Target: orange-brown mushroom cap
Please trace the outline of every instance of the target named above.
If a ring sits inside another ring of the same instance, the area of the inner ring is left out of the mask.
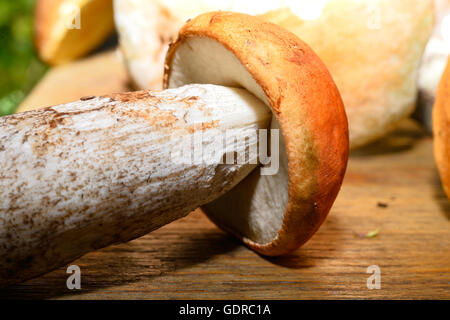
[[[435,160],[439,171],[443,186],[448,198],[450,199],[450,58],[447,63],[446,69],[440,81],[433,110],[433,122],[434,144],[434,150]]]
[[[286,190],[279,183],[282,173],[273,176],[261,176],[257,169],[226,195],[203,208],[206,213],[219,227],[232,233],[242,239],[247,246],[264,255],[279,255],[294,250],[307,241],[318,229],[326,217],[340,189],[347,164],[349,144],[347,119],[339,92],[329,72],[318,56],[294,34],[278,26],[253,16],[229,12],[209,12],[189,21],[180,31],[177,41],[170,46],[166,59],[164,87],[174,87],[189,83],[208,83],[245,88],[267,103],[273,113],[275,122],[281,130],[283,153],[287,159],[286,178]],[[223,53],[219,61],[214,51],[222,48],[229,53]],[[211,46],[204,49],[193,47],[203,45]],[[264,228],[275,229],[266,234]],[[241,72],[239,68],[246,71],[248,77]],[[261,201],[268,202],[260,206]],[[279,223],[275,221],[281,215]]]

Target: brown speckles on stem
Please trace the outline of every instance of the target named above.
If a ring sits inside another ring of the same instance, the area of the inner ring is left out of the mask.
[[[221,115],[229,113],[241,100],[220,99],[206,91],[204,97],[200,93],[205,92],[195,85],[193,89],[184,88],[169,94],[141,92],[100,97],[21,114],[0,118],[1,155],[3,162],[0,168],[0,193],[2,197],[0,204],[0,285],[30,278],[69,262],[89,251],[106,246],[114,242],[133,239],[182,216],[225,191],[228,180],[232,182],[240,168],[236,163],[235,172],[227,166],[221,169],[222,176],[212,174],[218,164],[180,164],[172,159],[173,133],[184,136],[201,130],[206,131],[218,127]],[[230,126],[253,128],[264,121],[249,123],[247,117],[242,115],[242,108],[235,108],[238,115]],[[8,244],[6,248],[1,247],[2,242]],[[239,148],[239,144],[233,144],[232,148]],[[29,266],[24,261],[33,261]],[[182,119],[187,112],[189,117]]]
[[[147,91],[142,90],[142,91],[129,92],[125,93],[117,93],[104,96],[105,97],[110,98],[114,101],[117,101],[125,103],[128,102],[135,102],[149,99],[154,98],[150,93],[151,92]]]
[[[201,127],[202,131],[204,131],[212,128],[216,128],[218,125],[218,120],[213,120],[215,121],[205,122],[201,123]]]
[[[95,96],[83,96],[85,97],[81,97],[80,100],[83,101],[91,100],[95,98]]]
[[[51,119],[49,122],[49,126],[52,130],[53,129],[57,127],[57,121],[56,123],[55,119]]]

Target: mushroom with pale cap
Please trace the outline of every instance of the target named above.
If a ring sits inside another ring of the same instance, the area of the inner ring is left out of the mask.
[[[132,80],[141,89],[158,89],[163,75],[163,61],[168,44],[187,19],[208,11],[222,10],[235,11],[259,16],[294,33],[310,46],[326,65],[339,89],[345,106],[349,124],[351,148],[356,148],[367,144],[387,134],[397,126],[400,121],[411,114],[415,105],[417,94],[417,71],[422,54],[432,29],[433,21],[433,1],[429,0],[275,0],[248,0],[244,1],[232,0],[215,1],[195,0],[114,0],[114,9],[115,21],[119,36],[119,41],[124,60]]]
[[[251,248],[264,255],[279,255],[293,250],[309,239],[324,221],[340,188],[348,159],[348,127],[342,100],[329,72],[312,50],[294,35],[280,27],[251,16],[227,12],[214,12],[202,15],[190,21],[181,29],[178,40],[171,46],[167,58],[165,86],[171,88],[160,92],[144,91],[83,98],[76,102],[0,118],[0,158],[3,164],[0,170],[0,191],[3,197],[0,203],[0,285],[6,285],[32,278],[70,262],[86,253],[112,244],[132,240],[183,216],[201,205],[215,223],[241,238]],[[252,154],[249,150],[258,143],[257,138],[245,136],[246,130],[267,128],[280,129],[280,169],[272,175],[262,175],[254,162],[226,164],[217,161],[230,153]],[[214,153],[204,161],[191,163],[179,161],[176,151],[181,139],[200,133],[208,138],[201,143],[208,146],[219,133],[230,129],[237,130],[238,140],[226,140],[222,153]]]
[[[418,83],[419,91],[417,107],[415,111],[415,116],[429,132],[432,132],[432,111],[436,95],[439,82],[445,69],[448,57],[450,53],[450,0],[434,0],[435,21],[433,31],[431,37],[428,42],[425,49],[418,72]]]

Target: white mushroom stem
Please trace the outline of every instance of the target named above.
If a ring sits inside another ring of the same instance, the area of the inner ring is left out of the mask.
[[[191,85],[159,92],[137,92],[112,95],[105,97],[88,97],[76,102],[0,118],[0,286],[21,281],[49,271],[65,264],[88,252],[114,243],[127,241],[143,235],[187,214],[194,209],[219,197],[243,179],[256,165],[256,159],[249,159],[248,163],[222,164],[220,160],[230,153],[246,153],[259,142],[246,131],[269,127],[271,114],[265,105],[245,90],[211,85]],[[203,151],[221,139],[216,139],[221,133],[232,129],[238,136],[237,140],[227,140],[222,151],[214,154],[203,153],[203,161],[186,162],[176,150],[200,132],[203,137]]]

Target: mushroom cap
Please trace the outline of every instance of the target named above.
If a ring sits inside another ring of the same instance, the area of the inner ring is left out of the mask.
[[[448,59],[446,70],[445,70],[438,87],[435,104],[433,110],[433,121],[434,143],[434,151],[435,159],[440,175],[444,189],[449,199],[450,199],[450,59]]]
[[[246,245],[263,255],[278,255],[288,253],[306,242],[318,229],[326,217],[339,191],[347,165],[349,144],[347,119],[341,97],[329,72],[318,56],[294,34],[276,25],[253,16],[229,12],[209,12],[188,21],[180,31],[178,38],[170,47],[166,59],[164,81],[164,88],[176,87],[190,83],[208,83],[227,86],[244,87],[268,105],[273,113],[271,129],[280,128],[280,160],[279,169],[275,175],[260,175],[261,168],[255,170],[227,194],[203,207],[209,218],[221,228],[241,238]]]
[[[65,63],[80,57],[88,53],[101,44],[114,29],[112,0],[37,0],[35,10],[35,35],[34,39],[37,50],[41,59],[47,63],[54,65]],[[78,26],[75,17],[79,11],[79,24]]]

